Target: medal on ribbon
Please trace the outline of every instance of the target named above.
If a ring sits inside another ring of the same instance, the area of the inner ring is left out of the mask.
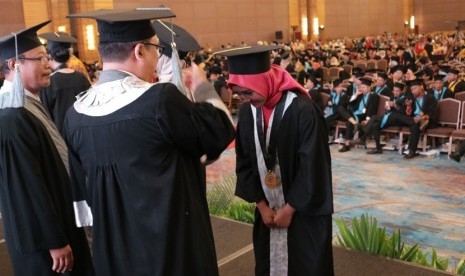
[[[268,188],[273,189],[279,186],[279,184],[277,176],[274,172],[270,171],[268,171],[265,177],[265,183]]]

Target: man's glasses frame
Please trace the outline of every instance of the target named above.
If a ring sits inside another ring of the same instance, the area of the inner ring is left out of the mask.
[[[52,59],[50,57],[46,56],[42,56],[42,57],[31,58],[25,57],[18,57],[19,60],[23,60],[38,61],[43,65],[45,65],[49,63]]]
[[[160,45],[149,42],[148,42],[142,41],[144,42],[140,42],[141,44],[148,45],[152,46],[157,47],[159,55],[160,56],[162,55],[164,51],[164,47]]]

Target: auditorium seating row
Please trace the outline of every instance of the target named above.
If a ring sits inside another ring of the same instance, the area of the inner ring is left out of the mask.
[[[437,119],[439,126],[435,128],[428,129],[422,133],[422,139],[421,137],[423,151],[426,151],[427,145],[430,137],[432,149],[436,147],[436,140],[433,138],[442,138],[444,141],[448,139],[448,153],[451,153],[453,141],[459,139],[465,139],[465,92],[455,94],[455,99],[450,98],[441,100],[438,103]],[[399,135],[398,150],[402,154],[403,142],[404,135],[411,135],[408,127],[389,127],[382,130],[384,132],[382,133]],[[380,96],[380,101],[378,107],[378,115],[382,115],[386,112],[384,107],[389,98],[384,96]],[[340,130],[346,128],[345,122],[338,121],[336,125],[335,133],[334,137],[337,138]],[[322,98],[325,105],[329,99],[329,95],[325,93],[322,93]]]

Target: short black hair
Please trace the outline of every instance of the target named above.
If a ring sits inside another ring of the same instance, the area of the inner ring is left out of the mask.
[[[0,71],[2,74],[6,76],[8,73],[9,75],[10,70],[8,66],[8,61],[4,60],[2,61],[0,61]]]
[[[128,59],[132,50],[134,49],[139,42],[100,42],[98,48],[101,57],[103,62],[122,62]]]
[[[66,63],[70,58],[70,52],[68,48],[56,48],[54,49],[49,51],[49,53],[52,59],[60,63]]]

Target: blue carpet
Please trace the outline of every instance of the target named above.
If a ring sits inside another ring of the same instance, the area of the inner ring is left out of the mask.
[[[402,235],[408,244],[418,243],[424,247],[436,249],[440,255],[449,257],[452,265],[459,259],[465,256],[465,163],[459,163],[449,160],[444,153],[438,158],[419,157],[411,160],[406,160],[396,152],[385,151],[383,155],[367,155],[365,149],[354,149],[346,153],[337,153],[338,145],[331,145],[333,175],[335,216],[348,220],[353,217],[358,217],[364,212],[377,218],[378,222],[390,232],[400,229]],[[335,233],[338,227],[334,227]]]
[[[435,248],[439,255],[450,259],[450,267],[455,267],[458,260],[465,256],[465,159],[461,164],[448,160],[446,155],[442,154],[439,158],[432,158],[420,156],[411,160],[405,160],[398,152],[386,151],[381,155],[367,155],[365,149],[353,149],[349,152],[343,153],[337,152],[338,145],[331,145],[335,213],[333,217],[347,220],[365,213],[377,218],[379,225],[384,226],[389,233],[399,229],[406,243],[411,245],[418,243],[429,252],[431,247]],[[235,160],[234,149],[226,150],[218,161],[207,167],[207,181],[210,185],[218,181],[222,176],[234,173]],[[338,230],[335,224],[332,231],[336,234]]]

